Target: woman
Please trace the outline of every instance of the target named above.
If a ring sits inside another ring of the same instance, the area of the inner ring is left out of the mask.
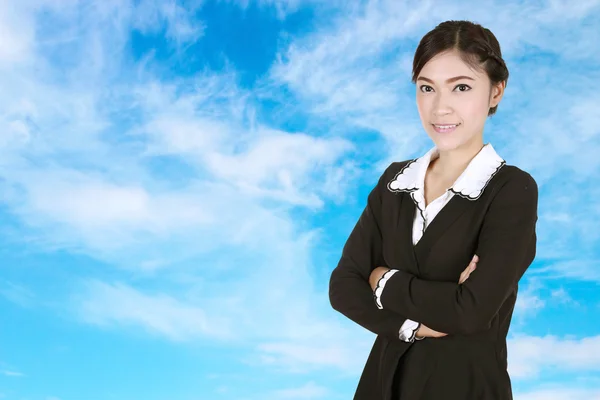
[[[340,261],[331,276],[329,294],[333,308],[377,335],[354,396],[354,400],[512,399],[511,381],[507,371],[506,339],[517,294],[518,282],[535,257],[538,191],[536,182],[527,172],[506,163],[482,137],[487,116],[494,114],[503,95],[509,75],[497,40],[489,30],[468,21],[446,21],[425,35],[417,48],[413,65],[413,81],[416,85],[417,106],[424,129],[435,146],[418,159],[391,163],[368,196],[367,205],[345,244]]]

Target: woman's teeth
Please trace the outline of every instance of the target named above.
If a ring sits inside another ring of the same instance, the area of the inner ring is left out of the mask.
[[[439,125],[433,124],[434,128],[437,132],[444,133],[450,132],[454,130],[460,124],[444,125]]]

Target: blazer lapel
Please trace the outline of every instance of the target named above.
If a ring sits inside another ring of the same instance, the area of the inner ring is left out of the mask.
[[[469,207],[473,206],[471,201],[459,195],[454,195],[450,201],[445,205],[431,222],[427,228],[419,241],[414,247],[414,254],[416,258],[416,262],[420,265],[426,265],[427,258],[434,244]],[[419,268],[419,272],[423,272],[423,268]]]
[[[398,224],[400,231],[399,237],[401,242],[398,246],[401,253],[399,258],[403,261],[403,265],[413,274],[420,275],[420,269],[418,260],[415,253],[415,249],[413,245],[413,223],[417,209],[417,208],[411,197],[409,192],[404,192],[401,197],[402,201],[399,217]]]

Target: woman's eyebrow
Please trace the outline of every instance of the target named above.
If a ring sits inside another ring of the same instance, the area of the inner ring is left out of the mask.
[[[467,76],[455,76],[457,77],[450,78],[446,80],[446,83],[450,83],[454,82],[458,80],[465,79],[474,81],[475,79],[471,77]],[[423,80],[431,83],[435,83],[431,79],[424,77],[420,76],[417,80]]]

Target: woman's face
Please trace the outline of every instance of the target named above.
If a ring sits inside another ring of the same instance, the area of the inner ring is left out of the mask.
[[[474,71],[460,59],[457,52],[453,51],[440,53],[424,65],[416,81],[416,95],[418,111],[424,128],[439,150],[444,151],[467,147],[483,143],[483,128],[488,116],[489,109],[499,103],[503,93],[503,85],[496,85],[490,92],[490,81],[485,72]],[[456,125],[446,129],[437,125]]]

